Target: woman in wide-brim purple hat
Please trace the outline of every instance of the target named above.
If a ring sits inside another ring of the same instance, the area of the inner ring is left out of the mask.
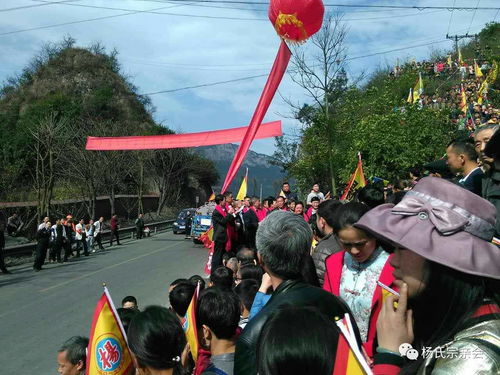
[[[496,211],[493,205],[476,195],[450,182],[434,177],[428,177],[421,180],[412,191],[408,192],[398,205],[385,204],[369,211],[355,225],[394,246],[394,254],[390,262],[394,269],[393,275],[400,290],[400,297],[392,296],[386,299],[377,323],[377,335],[378,343],[374,372],[387,375],[400,373],[417,374],[497,374],[500,367],[500,249],[492,243],[495,231]]]

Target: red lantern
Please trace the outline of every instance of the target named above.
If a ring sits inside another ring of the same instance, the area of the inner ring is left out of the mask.
[[[321,27],[323,21],[324,11],[324,7],[321,0],[271,0],[269,10],[269,18],[273,24],[278,34],[285,40],[295,42],[303,42],[317,32]]]

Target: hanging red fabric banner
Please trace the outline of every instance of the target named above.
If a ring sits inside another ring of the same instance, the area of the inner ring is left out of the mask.
[[[261,123],[268,109],[285,72],[291,56],[291,52],[285,42],[282,41],[271,71],[254,113],[251,121],[230,166],[223,185],[221,192],[225,192],[231,183],[244,160],[249,149],[261,126]]]
[[[239,142],[242,140],[247,131],[248,127],[240,127],[228,129],[194,133],[165,135],[147,136],[102,137],[87,137],[86,150],[136,150],[157,149],[184,148],[215,145]],[[255,138],[260,139],[273,137],[282,135],[281,121],[275,121],[264,124],[259,128]]]

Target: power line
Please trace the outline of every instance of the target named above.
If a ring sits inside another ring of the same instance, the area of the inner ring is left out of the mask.
[[[170,93],[192,89],[220,85],[230,83],[243,81],[263,77],[268,76],[268,74],[263,74],[250,76],[229,80],[215,82],[197,85],[192,86],[188,86],[174,89],[164,90],[149,93],[139,94],[144,96],[148,96],[166,93]],[[389,50],[374,53],[345,59],[345,61],[350,61],[374,56],[387,53],[400,51],[402,50],[425,46],[433,44],[441,43],[446,41],[446,39],[442,40],[428,43],[416,45]]]
[[[480,10],[496,10],[500,9],[499,7],[469,7],[431,6],[417,6],[395,5],[387,5],[349,4],[324,4],[325,7],[354,8],[396,9],[412,9],[421,10],[430,9],[451,10],[465,10],[469,11]],[[188,1],[198,3],[228,4],[235,4],[258,5],[269,5],[269,2],[258,2],[234,0],[197,0],[193,1],[187,0],[168,0],[171,2],[184,2]],[[146,0],[149,1],[154,1],[152,0]],[[141,0],[134,0],[139,1]]]
[[[468,28],[467,33],[468,35],[468,31],[469,32],[475,17],[478,7],[479,4],[481,0],[478,0],[476,4],[476,7],[473,14]]]
[[[43,6],[59,4],[71,2],[76,1],[82,1],[80,0],[62,0],[64,1],[46,3],[42,4],[37,4],[21,6],[14,7],[10,8],[6,8],[0,9],[0,12],[5,12],[19,10],[31,8],[43,7]]]
[[[453,14],[454,10],[452,10],[450,16],[447,32],[448,35],[450,30]],[[456,0],[454,0],[453,3],[453,7],[455,6]]]

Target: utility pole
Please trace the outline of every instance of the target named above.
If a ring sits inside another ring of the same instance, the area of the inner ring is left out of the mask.
[[[477,40],[478,34],[469,35],[467,32],[466,34],[462,35],[450,35],[446,34],[446,38],[454,41],[455,43],[455,50],[458,57],[458,41],[462,39],[469,38],[471,39],[474,38]]]

